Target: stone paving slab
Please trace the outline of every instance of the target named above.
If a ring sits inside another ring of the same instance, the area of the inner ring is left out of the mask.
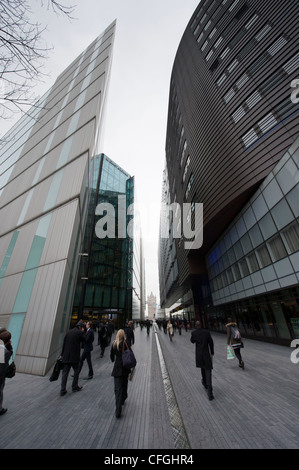
[[[160,330],[152,328],[148,337],[145,329],[136,328],[134,349],[138,362],[133,381],[129,383],[129,396],[119,420],[115,418],[113,380],[111,376],[112,366],[107,348],[104,357],[100,359],[100,348],[95,346],[92,356],[95,375],[89,382],[82,379],[87,375],[87,363],[83,367],[79,382],[84,387],[81,392],[71,393],[70,377],[66,396],[60,397],[60,379],[56,382],[49,382],[50,372],[45,378],[19,373],[12,379],[7,379],[4,391],[4,405],[9,411],[0,418],[1,428],[6,430],[0,434],[0,449],[85,449],[118,450],[138,449],[175,450],[174,437],[164,390],[156,342],[157,336],[190,444],[192,449],[297,449],[299,445],[299,364],[293,364],[290,359],[291,348],[245,339],[245,347],[242,351],[245,363],[245,370],[238,369],[236,361],[226,361],[226,338],[223,334],[212,333],[215,345],[213,380],[215,400],[210,402],[201,384],[200,370],[195,367],[195,347],[190,341],[190,331],[175,334],[173,342]]]

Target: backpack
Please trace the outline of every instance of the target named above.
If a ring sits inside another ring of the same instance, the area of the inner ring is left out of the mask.
[[[235,326],[231,326],[231,329],[232,339],[236,340],[240,340],[241,339],[241,335],[237,327]]]

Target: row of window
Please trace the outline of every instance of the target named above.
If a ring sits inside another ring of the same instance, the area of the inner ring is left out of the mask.
[[[223,51],[222,51],[217,59],[217,67],[221,61],[222,61],[235,46],[259,18],[257,14],[254,14],[247,22],[235,35],[227,45]],[[208,62],[224,39],[239,20],[246,12],[248,7],[246,3],[231,22],[225,29],[219,38],[218,38],[213,47],[207,55],[205,59]],[[203,51],[204,44],[202,48]],[[214,64],[214,69],[216,68]]]
[[[223,73],[219,78],[216,83],[219,88],[229,76],[230,74],[241,61],[248,56],[248,54],[252,51],[259,41],[265,37],[272,28],[268,24],[262,28],[257,35],[248,42],[241,50]],[[285,36],[281,36],[275,40],[269,48],[260,56],[253,62],[251,63],[246,72],[249,76],[253,76],[266,62],[280,51],[284,47],[288,40]]]
[[[299,110],[295,103],[294,104],[290,98],[291,97],[287,97],[276,106],[273,108],[273,112],[268,113],[261,119],[248,131],[242,136],[241,140],[246,149],[247,149],[267,132],[285,119],[291,116],[295,112]]]
[[[200,20],[197,25],[193,33],[196,37],[201,27],[203,28],[201,33],[197,39],[197,42],[200,43],[206,31],[207,31],[213,22],[216,25],[202,47],[202,51],[207,47],[208,43],[212,38],[218,29],[219,30],[239,2],[239,0],[235,0],[229,8],[225,11],[223,11],[223,7],[227,2],[227,0],[223,0],[221,4],[210,17],[210,18],[207,22],[204,27],[203,25],[208,17],[210,12],[216,4],[216,0],[214,0],[206,12]],[[200,11],[191,26],[192,30],[202,12]]]
[[[271,264],[280,260],[295,252],[299,251],[299,227],[296,221],[295,221],[281,232],[281,234],[277,233],[273,237],[227,268],[212,280],[211,284],[213,292],[220,289],[266,267]]]
[[[249,111],[262,99],[262,95],[267,96],[273,89],[278,87],[280,83],[284,80],[286,76],[290,74],[294,71],[299,68],[299,53],[297,53],[281,67],[267,78],[237,109],[232,115],[232,119],[235,124]],[[228,102],[232,97],[231,92],[228,96]]]

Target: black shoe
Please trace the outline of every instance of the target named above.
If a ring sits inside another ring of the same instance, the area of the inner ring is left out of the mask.
[[[89,376],[83,379],[84,380],[89,380],[93,378],[93,376]]]
[[[116,415],[115,413],[116,418],[120,418],[121,414],[121,409],[120,411],[116,411]]]
[[[81,391],[83,387],[82,386],[78,386],[72,389],[73,392]]]
[[[3,415],[8,411],[7,408],[2,408],[0,412],[0,415]]]
[[[243,369],[244,371],[245,366],[243,360],[239,365],[239,367]]]
[[[209,399],[211,402],[214,398],[213,394],[209,394]]]
[[[60,393],[61,396],[64,396],[67,392],[67,390],[62,390]]]

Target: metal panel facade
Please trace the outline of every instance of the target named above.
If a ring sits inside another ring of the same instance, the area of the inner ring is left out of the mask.
[[[103,98],[108,83],[115,29],[114,22],[59,76],[52,87],[30,112],[19,121],[4,138],[0,151],[0,216],[1,220],[0,237],[0,326],[5,326],[13,332],[12,340],[18,371],[43,375],[52,364],[60,352],[62,338],[69,325],[70,312],[77,272],[88,199],[88,177],[89,163],[98,144],[97,140],[104,103]]]

